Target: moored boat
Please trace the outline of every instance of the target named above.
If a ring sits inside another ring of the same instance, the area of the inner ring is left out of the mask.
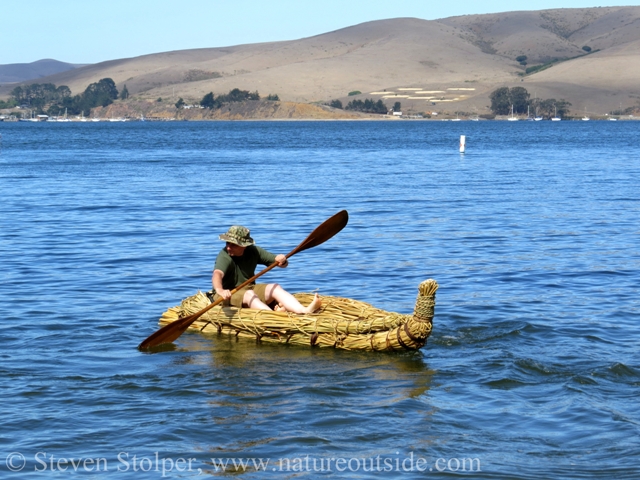
[[[189,330],[217,334],[225,334],[256,339],[260,341],[321,347],[330,347],[349,350],[380,351],[418,350],[424,346],[431,332],[435,305],[435,294],[439,284],[430,278],[419,285],[415,308],[412,315],[385,311],[364,302],[341,297],[323,296],[321,308],[314,314],[294,314],[286,312],[215,306],[201,316],[189,326]],[[161,326],[195,313],[212,303],[207,293],[199,292],[185,299],[179,306],[168,309],[159,320]],[[296,293],[296,297],[303,304],[310,304],[313,293]]]

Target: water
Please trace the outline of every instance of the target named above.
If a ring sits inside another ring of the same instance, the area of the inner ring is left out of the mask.
[[[232,462],[251,462],[242,478],[379,478],[467,477],[472,478],[639,478],[640,364],[636,334],[640,318],[640,172],[637,122],[397,122],[293,122],[73,124],[0,124],[0,266],[0,298],[3,308],[0,375],[2,390],[0,449],[2,478],[65,478],[71,473],[98,478],[189,478],[237,474]],[[155,330],[160,313],[198,290],[209,290],[214,257],[223,244],[216,238],[232,224],[248,225],[259,244],[276,253],[288,253],[320,223],[343,208],[350,212],[349,226],[328,243],[295,255],[286,270],[276,269],[265,277],[292,291],[311,291],[360,299],[389,310],[411,313],[420,281],[432,277],[440,283],[433,334],[424,350],[401,354],[359,353],[266,344],[186,333],[167,351],[148,355],[135,346]],[[458,139],[467,136],[467,154],[458,154]],[[223,474],[218,459],[230,462]]]

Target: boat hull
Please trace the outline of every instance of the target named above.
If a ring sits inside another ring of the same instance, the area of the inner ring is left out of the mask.
[[[431,333],[435,304],[435,293],[439,285],[431,279],[420,284],[414,313],[410,315],[384,311],[364,302],[341,297],[322,296],[323,305],[317,313],[303,315],[267,310],[258,310],[220,306],[213,307],[191,325],[190,330],[210,334],[252,338],[260,341],[316,347],[328,347],[349,350],[374,351],[390,351],[417,350],[423,347]],[[178,319],[197,312],[211,303],[209,296],[201,291],[184,300],[179,306],[168,309],[158,321],[162,326]],[[302,304],[310,304],[313,295],[309,293],[294,294]]]

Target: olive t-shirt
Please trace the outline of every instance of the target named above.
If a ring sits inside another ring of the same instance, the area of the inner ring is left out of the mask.
[[[255,275],[256,266],[260,264],[268,266],[275,262],[275,255],[255,245],[251,245],[245,249],[242,256],[230,256],[224,247],[220,252],[216,259],[214,270],[219,270],[224,273],[222,284],[223,289],[229,290],[233,289]]]

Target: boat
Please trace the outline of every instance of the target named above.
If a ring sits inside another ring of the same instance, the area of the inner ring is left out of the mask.
[[[322,296],[322,305],[318,311],[312,314],[294,314],[286,312],[222,306],[214,306],[190,325],[189,330],[209,334],[249,338],[263,342],[366,351],[394,351],[417,350],[423,347],[431,333],[435,304],[435,295],[438,285],[434,279],[427,279],[420,284],[413,314],[403,314],[381,310],[367,303],[347,298],[332,296]],[[200,311],[212,303],[212,294],[199,291],[194,295],[188,297],[178,306],[170,308],[162,314],[158,324],[162,326]],[[295,293],[295,297],[304,305],[310,304],[314,293]]]
[[[59,117],[57,118],[57,122],[68,122],[72,121],[67,117],[67,108],[65,108],[65,112],[64,117]]]
[[[585,110],[585,114],[582,118],[581,120],[584,121],[588,121],[591,119],[587,116],[586,107]]]
[[[18,120],[21,122],[37,122],[39,121],[38,118],[34,117],[34,113],[33,110],[31,110],[30,115],[30,117],[26,118],[23,117]]]
[[[534,121],[539,121],[543,120],[543,117],[538,114],[538,107],[536,107],[536,113],[534,119]]]
[[[513,105],[511,105],[511,116],[506,120],[511,121],[518,121],[518,118],[514,117]]]
[[[557,116],[557,109],[555,105],[554,108],[554,117],[550,119],[553,121],[561,121],[561,118]]]
[[[529,121],[534,121],[535,119],[530,114],[530,107],[528,104],[527,109],[527,116],[526,120]]]

